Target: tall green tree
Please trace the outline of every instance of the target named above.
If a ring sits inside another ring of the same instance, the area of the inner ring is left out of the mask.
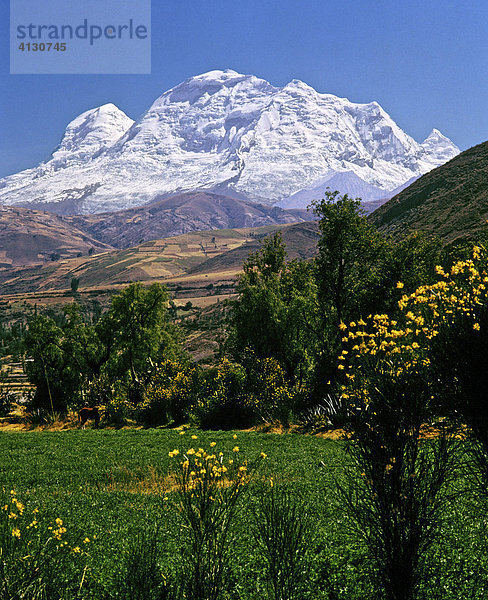
[[[64,345],[63,331],[51,318],[41,314],[33,317],[28,324],[28,330],[24,339],[25,350],[30,359],[26,364],[26,369],[29,380],[36,386],[34,401],[34,407],[47,410],[51,412],[58,411],[62,412],[66,411],[72,397],[80,383],[80,377],[72,367],[72,363]]]
[[[249,353],[260,358],[275,358],[284,368],[289,379],[298,382],[304,381],[312,368],[316,350],[318,329],[318,315],[317,292],[313,263],[297,260],[286,263],[286,249],[280,232],[265,239],[261,249],[255,253],[250,254],[243,267],[243,271],[237,287],[238,299],[233,303],[229,323],[229,345],[232,353],[237,360],[245,361]]]
[[[107,349],[109,354],[107,367],[110,373],[120,378],[127,378],[132,382],[138,383],[142,374],[147,371],[150,365],[162,357],[171,358],[179,353],[175,327],[168,322],[167,309],[169,298],[167,291],[161,284],[156,283],[146,288],[142,283],[133,283],[113,297],[110,308],[102,317],[97,325],[97,330]]]
[[[318,244],[317,272],[318,276],[319,295],[323,310],[327,315],[327,321],[331,320],[337,326],[342,322],[359,316],[372,308],[371,293],[382,279],[381,258],[387,249],[387,241],[367,220],[361,207],[360,199],[349,198],[347,194],[340,196],[338,191],[326,191],[324,199],[313,203],[313,210],[319,218],[320,236]]]

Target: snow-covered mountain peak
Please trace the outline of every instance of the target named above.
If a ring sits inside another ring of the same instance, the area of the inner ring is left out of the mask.
[[[192,104],[201,99],[207,100],[211,97],[218,93],[225,96],[229,96],[235,92],[235,87],[239,90],[246,90],[251,96],[254,90],[264,90],[268,93],[275,89],[268,82],[253,75],[244,75],[232,70],[224,70],[226,71],[215,70],[188,79],[164,93],[152,105],[152,109],[162,105],[167,105],[172,102],[182,102]]]
[[[421,147],[426,154],[434,159],[441,165],[451,159],[459,153],[459,150],[455,144],[448,138],[442,134],[439,130],[434,128],[426,139],[422,142]]]
[[[311,94],[315,96],[319,94],[314,88],[302,81],[298,79],[293,79],[284,86],[282,90],[299,90],[305,93]]]
[[[52,155],[56,162],[68,159],[84,159],[112,145],[127,131],[134,121],[112,103],[108,103],[99,107],[86,111],[69,123],[59,146]]]
[[[112,103],[85,112],[71,122],[51,159],[35,168],[0,180],[0,204],[56,204],[77,212],[101,212],[144,204],[163,194],[200,189],[213,190],[271,203],[290,198],[302,200],[321,189],[326,182],[343,187],[340,191],[364,196],[368,199],[387,197],[389,191],[454,157],[459,151],[453,143],[435,129],[421,145],[406,134],[377,102],[361,104],[318,91],[297,78],[280,88],[263,79],[228,69],[211,71],[190,78],[164,92],[135,123]]]
[[[427,141],[446,142],[452,144],[451,140],[442,134],[438,129],[434,128],[432,130],[423,143],[424,145]]]

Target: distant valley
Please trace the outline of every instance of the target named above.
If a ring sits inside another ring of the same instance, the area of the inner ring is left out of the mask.
[[[257,228],[228,229],[194,232],[168,238],[146,242],[128,249],[107,251],[89,256],[82,256],[48,263],[43,266],[39,265],[20,267],[13,269],[0,269],[0,287],[3,295],[42,293],[57,290],[69,290],[72,278],[78,278],[81,289],[91,289],[100,291],[125,285],[133,281],[151,282],[156,281],[164,282],[173,291],[183,288],[192,296],[204,296],[218,292],[217,286],[223,286],[226,292],[232,292],[238,274],[242,269],[242,265],[249,253],[258,249],[264,237],[278,230],[282,231],[283,239],[287,246],[288,258],[309,258],[315,254],[319,235],[317,222],[305,222],[291,225],[273,225]]]
[[[0,207],[0,269],[45,262],[54,262],[62,259],[106,251],[116,248],[126,248],[148,241],[201,230],[257,227],[313,220],[313,213],[303,210],[286,210],[281,208],[262,205],[210,193],[197,192],[171,196],[144,207],[100,215],[65,217],[46,212],[19,207]]]

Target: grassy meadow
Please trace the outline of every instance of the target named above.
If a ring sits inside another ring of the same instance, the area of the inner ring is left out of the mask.
[[[210,449],[211,445],[226,457],[239,455],[240,460],[257,460],[263,452],[267,455],[240,497],[233,529],[235,536],[230,551],[229,598],[247,600],[272,597],[266,589],[263,558],[253,537],[253,519],[263,482],[272,480],[276,490],[286,490],[297,504],[301,521],[306,523],[305,585],[299,596],[305,599],[335,598],[344,600],[377,598],[360,532],[355,529],[343,507],[338,489],[351,484],[347,474],[347,442],[308,435],[246,432],[205,432],[187,429],[183,435],[177,430],[107,429],[9,433],[0,433],[0,485],[8,496],[12,489],[28,514],[38,508],[38,521],[61,519],[72,539],[91,540],[82,546],[86,568],[71,575],[80,579],[73,584],[72,598],[125,598],[117,582],[136,540],[151,539],[158,547],[158,572],[168,580],[178,571],[182,540],[182,523],[177,509],[171,468],[189,447]],[[486,598],[486,517],[465,486],[460,472],[438,542],[428,556],[432,575],[422,597],[450,600]],[[181,454],[172,459],[168,454],[176,448]],[[237,443],[240,452],[232,452]]]

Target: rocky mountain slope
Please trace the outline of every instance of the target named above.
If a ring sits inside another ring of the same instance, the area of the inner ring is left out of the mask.
[[[474,239],[482,233],[486,236],[488,213],[488,141],[466,151],[442,166],[424,175],[385,204],[378,208],[369,218],[380,229],[396,234],[418,230],[438,235],[448,242],[459,238]]]
[[[86,255],[90,252],[99,252],[112,249],[112,245],[97,240],[74,226],[63,221],[58,216],[45,212],[32,210],[20,207],[0,207],[0,268],[9,268],[24,265],[68,258],[80,255]]]
[[[49,160],[36,167],[0,180],[0,204],[35,206],[61,214],[92,214],[140,206],[166,195],[193,190],[204,190],[272,204],[294,197],[302,190],[321,190],[340,173],[344,192],[359,185],[367,201],[389,196],[391,190],[445,162],[458,153],[457,147],[435,129],[421,145],[407,135],[376,102],[357,104],[330,94],[322,94],[296,79],[282,87],[275,87],[263,79],[227,70],[209,72],[189,79],[161,95],[135,123],[112,103],[87,111],[69,123],[60,145]],[[304,201],[298,199],[286,205],[303,207]]]
[[[314,213],[303,210],[285,210],[281,208],[254,203],[208,192],[188,192],[164,198],[143,207],[96,215],[61,217],[65,222],[78,228],[97,239],[118,248],[125,248],[147,241],[186,233],[194,231],[252,227],[308,221],[314,219]]]

